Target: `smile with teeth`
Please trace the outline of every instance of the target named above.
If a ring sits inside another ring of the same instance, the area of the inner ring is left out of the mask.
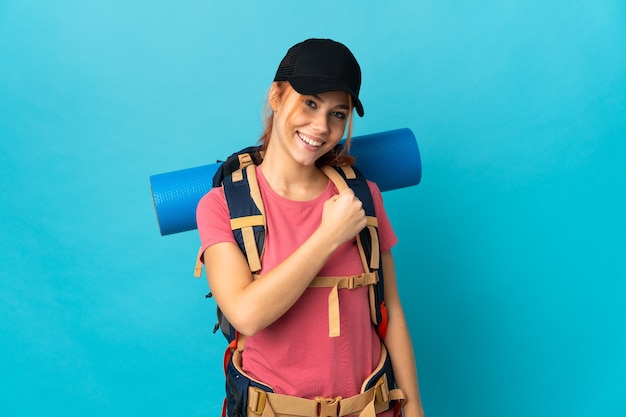
[[[312,139],[306,136],[299,132],[297,132],[298,135],[301,140],[305,143],[311,146],[316,147],[320,147],[325,143],[323,142],[319,142]]]

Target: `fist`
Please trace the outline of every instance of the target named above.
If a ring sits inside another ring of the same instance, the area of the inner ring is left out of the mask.
[[[355,195],[351,189],[346,189],[339,194],[334,196],[325,202],[322,217],[322,227],[326,228],[332,237],[336,238],[339,245],[355,237],[367,224],[367,220],[361,202]]]

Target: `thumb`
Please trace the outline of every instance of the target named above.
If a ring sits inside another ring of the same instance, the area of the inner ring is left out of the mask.
[[[329,201],[333,201],[333,202],[338,200],[342,195],[341,193],[339,194],[334,195],[329,198]]]

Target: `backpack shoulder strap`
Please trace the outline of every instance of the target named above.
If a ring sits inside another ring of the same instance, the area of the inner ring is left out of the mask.
[[[328,166],[321,168],[325,173],[337,187],[340,192],[347,188],[351,188],[357,197],[362,203],[367,219],[367,226],[364,230],[360,232],[358,242],[361,247],[365,272],[369,272],[380,269],[380,252],[377,233],[378,223],[375,212],[373,200],[366,178],[356,168],[348,166],[333,167]]]
[[[266,224],[265,211],[256,175],[256,165],[252,164],[234,172],[223,180],[223,187],[231,219],[231,229],[240,248],[245,255],[252,273],[260,272],[266,232]]]
[[[378,223],[374,207],[373,199],[365,176],[354,167],[346,166],[334,167],[326,166],[322,168],[325,173],[337,187],[340,192],[349,186],[362,203],[367,219],[367,225],[357,236],[357,243],[365,272],[375,272],[378,276],[378,283],[369,287],[370,295],[370,306],[371,318],[380,337],[385,338],[387,326],[387,314],[384,302],[384,282],[378,233]]]
[[[223,187],[231,219],[231,226],[237,243],[246,257],[253,272],[260,270],[260,264],[265,236],[265,224],[263,204],[260,195],[254,167],[262,162],[261,146],[253,146],[232,154],[223,162],[214,174],[212,182],[213,187]],[[202,248],[199,249],[194,270],[194,276],[200,277],[202,272]]]
[[[213,187],[220,187],[224,179],[233,173],[251,164],[258,165],[260,164],[263,158],[261,149],[261,146],[251,146],[253,147],[248,147],[231,155],[222,163],[214,174],[212,183]]]

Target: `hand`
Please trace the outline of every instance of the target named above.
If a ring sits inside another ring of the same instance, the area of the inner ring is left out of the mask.
[[[351,189],[346,189],[339,194],[334,196],[325,202],[323,210],[322,221],[320,227],[327,232],[327,236],[333,239],[337,246],[355,237],[367,224],[367,220],[361,202],[355,195]]]

